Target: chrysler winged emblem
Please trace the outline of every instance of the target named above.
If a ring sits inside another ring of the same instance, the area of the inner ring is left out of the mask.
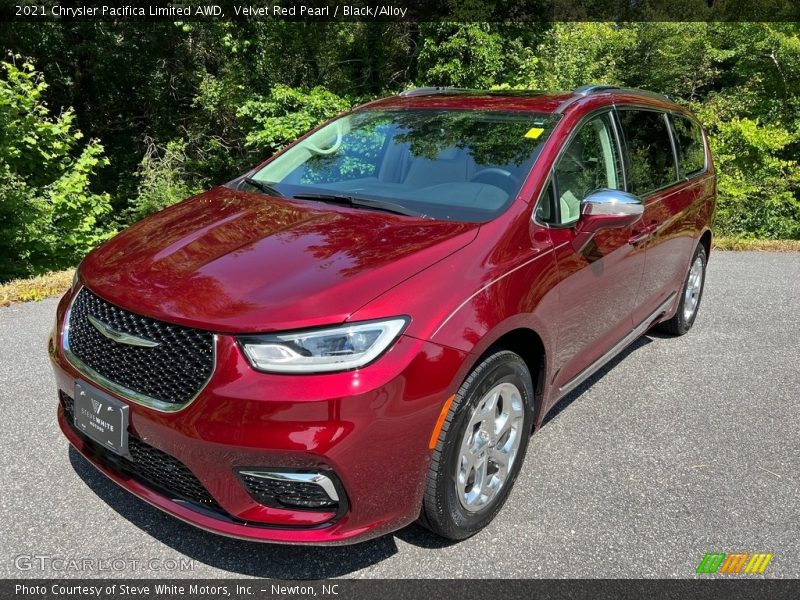
[[[151,340],[115,330],[110,326],[91,315],[86,315],[89,321],[101,334],[110,339],[119,343],[141,347],[150,348],[159,346],[161,342],[156,342]]]

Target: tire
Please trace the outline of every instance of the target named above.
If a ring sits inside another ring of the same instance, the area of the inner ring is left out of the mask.
[[[490,523],[503,506],[521,468],[532,429],[534,395],[531,374],[521,357],[511,351],[497,350],[482,361],[464,381],[450,407],[439,435],[429,469],[420,520],[421,524],[440,536],[452,540],[462,540],[474,535]],[[509,465],[505,469],[499,464],[504,461]]]
[[[676,313],[672,318],[659,324],[658,329],[665,333],[676,336],[684,335],[692,328],[699,309],[704,287],[707,261],[707,254],[703,244],[699,244],[694,253],[682,288]]]

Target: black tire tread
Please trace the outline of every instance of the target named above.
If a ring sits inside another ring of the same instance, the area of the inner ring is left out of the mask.
[[[693,327],[694,318],[691,323],[685,323],[683,319],[683,313],[684,293],[688,280],[688,270],[680,291],[680,298],[676,312],[671,318],[658,324],[657,329],[666,334],[673,336],[681,336],[686,334]],[[690,268],[698,256],[702,253],[704,257],[704,270],[707,266],[707,253],[704,245],[699,243],[693,254],[689,264]],[[705,283],[705,274],[704,272],[703,283],[703,287]],[[697,310],[698,312],[700,307],[698,303]],[[701,301],[703,291],[701,288]],[[697,313],[695,311],[695,319]]]
[[[444,446],[447,435],[459,410],[467,399],[468,393],[475,381],[497,364],[509,360],[524,362],[520,356],[513,352],[495,347],[494,352],[476,366],[460,386],[448,411],[431,457],[423,500],[422,508],[418,522],[423,526],[441,536],[450,539],[465,539],[475,532],[456,532],[444,527],[437,516],[445,508],[440,505],[440,499],[436,491],[436,475],[444,459]],[[504,503],[504,499],[494,507],[488,520],[491,521],[502,508]],[[524,461],[524,456],[520,456],[520,463]],[[513,485],[513,480],[509,486]]]

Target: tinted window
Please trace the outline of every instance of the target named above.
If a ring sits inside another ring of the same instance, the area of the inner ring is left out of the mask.
[[[326,125],[291,147],[253,176],[275,188],[287,197],[309,194],[347,195],[387,200],[433,218],[480,222],[486,221],[501,213],[517,195],[541,148],[559,117],[552,115],[523,112],[424,109],[420,110],[363,110],[346,115]]]
[[[698,124],[688,118],[674,115],[671,118],[677,146],[679,167],[681,176],[688,176],[703,170],[705,166],[705,148],[702,133]]]
[[[628,176],[630,192],[640,196],[675,182],[677,178],[669,133],[664,115],[658,112],[639,110],[621,110],[619,114],[626,140],[629,160]]]
[[[550,181],[547,186],[540,200],[536,210],[536,216],[539,221],[542,222],[557,224],[559,223],[559,218],[555,208],[555,194],[552,181]]]
[[[564,225],[576,222],[580,214],[580,202],[592,192],[601,189],[622,189],[622,182],[619,153],[608,114],[593,118],[583,125],[569,144],[555,168],[556,184],[555,195],[550,189],[540,203],[538,215],[540,220],[559,225]]]

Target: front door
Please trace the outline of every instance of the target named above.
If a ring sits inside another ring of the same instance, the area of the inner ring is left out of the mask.
[[[594,191],[601,189],[625,189],[619,141],[610,114],[606,112],[592,117],[580,127],[554,168],[549,188],[537,210],[537,220],[548,225],[558,264],[558,340],[553,369],[555,389],[563,388],[632,330],[631,314],[634,309],[644,265],[644,252],[628,242],[633,234],[631,226],[598,232],[586,247],[576,251],[572,243],[576,235],[575,227],[580,216],[581,200]]]

